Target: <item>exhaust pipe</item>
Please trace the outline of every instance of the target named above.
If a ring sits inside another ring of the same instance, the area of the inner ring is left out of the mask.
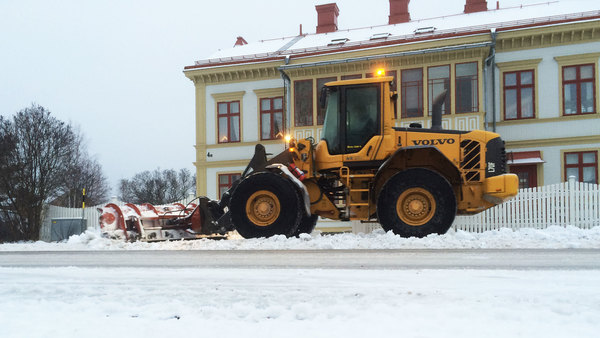
[[[432,116],[432,120],[431,129],[434,130],[442,130],[442,118],[441,107],[445,101],[446,96],[447,94],[447,90],[445,90],[435,97],[433,101]]]

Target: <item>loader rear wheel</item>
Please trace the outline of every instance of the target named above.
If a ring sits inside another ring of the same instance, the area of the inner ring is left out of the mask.
[[[297,230],[302,216],[300,200],[295,188],[290,181],[274,173],[266,172],[261,172],[245,177],[234,190],[229,207],[232,221],[236,230],[245,238],[269,237],[275,235],[293,236]]]
[[[435,172],[424,168],[413,168],[398,173],[391,177],[384,185],[377,201],[377,214],[382,227],[387,231],[391,231],[403,237],[424,237],[433,233],[443,234],[449,229],[456,215],[456,198],[451,185],[446,179]]]

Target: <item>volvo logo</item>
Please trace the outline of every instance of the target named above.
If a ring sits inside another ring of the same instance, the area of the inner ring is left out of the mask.
[[[441,139],[421,140],[412,140],[413,144],[416,145],[436,145],[453,144],[455,143],[455,139],[451,138],[446,138],[448,139]]]

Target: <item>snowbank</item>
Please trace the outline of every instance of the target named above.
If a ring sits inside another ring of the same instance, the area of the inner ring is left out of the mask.
[[[121,241],[102,238],[99,232],[90,230],[78,236],[71,236],[68,241],[56,243],[36,242],[28,242],[1,244],[0,251],[48,251],[81,250],[309,250],[332,249],[465,249],[488,248],[492,249],[511,248],[536,248],[553,249],[576,248],[600,248],[600,227],[585,229],[570,226],[564,227],[552,226],[545,229],[537,229],[525,228],[514,231],[507,228],[479,233],[451,230],[443,235],[431,235],[425,238],[405,238],[379,230],[369,234],[338,234],[332,235],[315,232],[310,235],[304,233],[298,238],[287,238],[283,236],[275,236],[270,238],[244,239],[234,235],[228,240],[212,240],[204,239],[198,240],[149,243],[143,242],[128,243]]]

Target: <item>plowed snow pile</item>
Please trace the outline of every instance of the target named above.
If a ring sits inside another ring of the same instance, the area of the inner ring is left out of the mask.
[[[228,240],[214,240],[204,239],[200,240],[147,243],[143,242],[127,243],[123,241],[103,238],[98,231],[90,230],[83,234],[70,237],[67,241],[58,243],[34,242],[13,243],[0,245],[0,251],[42,251],[65,250],[295,250],[346,249],[458,249],[481,248],[538,248],[553,249],[576,248],[600,248],[600,227],[585,229],[570,226],[564,227],[552,226],[545,229],[522,228],[518,230],[504,229],[475,233],[451,230],[443,235],[431,235],[425,238],[405,238],[379,230],[369,234],[338,234],[332,235],[315,232],[309,235],[304,233],[300,237],[288,238],[280,235],[269,238],[247,239],[234,235]]]

